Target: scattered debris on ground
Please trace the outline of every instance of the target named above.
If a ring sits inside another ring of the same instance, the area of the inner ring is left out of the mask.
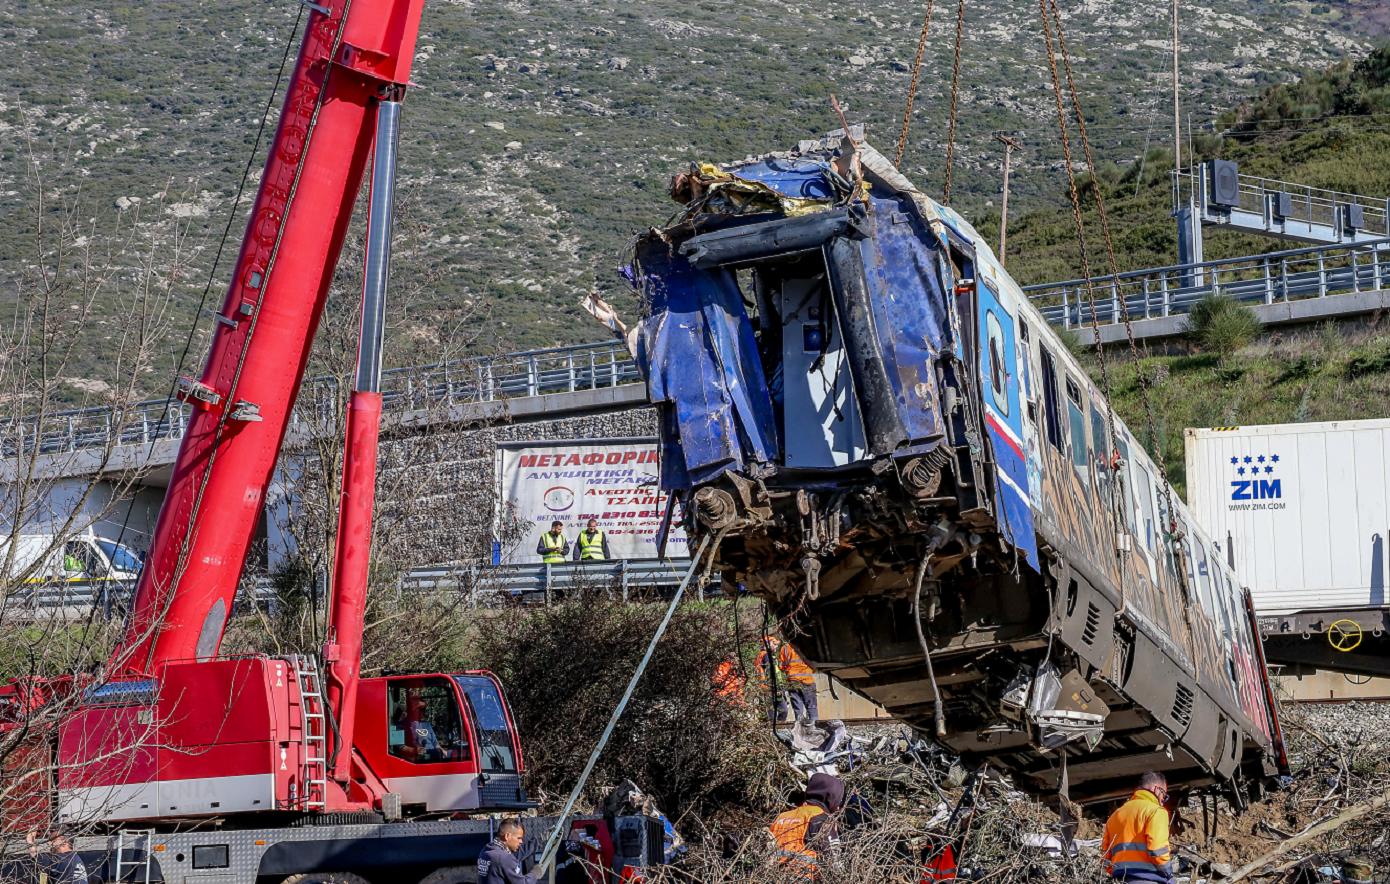
[[[823,721],[818,730],[784,725],[778,730],[791,782],[803,782],[812,773],[836,768],[847,786],[846,808],[840,812],[840,848],[818,859],[818,880],[827,884],[886,884],[924,881],[922,857],[946,839],[958,844],[958,878],[996,882],[1085,882],[1098,881],[1103,820],[1089,813],[1080,822],[1068,850],[1057,813],[990,770],[972,771],[903,726],[892,723],[847,727]],[[1338,874],[1369,875],[1379,883],[1390,864],[1386,835],[1390,810],[1390,704],[1350,703],[1335,705],[1284,705],[1283,716],[1292,772],[1281,789],[1238,815],[1225,803],[1193,797],[1182,807],[1172,830],[1178,884],[1203,884],[1237,880],[1299,884],[1338,881]],[[691,844],[688,855],[656,876],[656,881],[748,882],[796,882],[799,872],[782,864],[764,814],[730,806],[707,819],[675,821]],[[794,806],[799,796],[793,789],[785,794],[786,807]]]

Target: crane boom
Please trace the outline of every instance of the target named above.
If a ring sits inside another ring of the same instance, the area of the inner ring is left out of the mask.
[[[181,379],[179,396],[193,407],[122,642],[112,657],[112,672],[153,674],[172,661],[210,659],[216,655],[306,364],[374,140],[379,103],[399,100],[408,82],[423,0],[345,0],[332,8],[313,7],[226,298],[218,317],[210,354],[200,380]]]

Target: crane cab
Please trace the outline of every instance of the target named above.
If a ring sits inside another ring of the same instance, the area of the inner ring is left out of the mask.
[[[514,721],[499,680],[489,672],[473,671],[452,674],[430,673],[401,674],[361,680],[358,693],[356,742],[359,750],[390,791],[398,793],[407,816],[447,811],[510,810],[532,807],[522,786],[523,760]]]

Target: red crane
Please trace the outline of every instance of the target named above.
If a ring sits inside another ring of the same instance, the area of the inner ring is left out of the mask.
[[[489,839],[491,821],[450,818],[464,812],[526,808],[521,747],[501,684],[487,672],[422,673],[362,679],[360,669],[381,402],[379,390],[397,136],[423,0],[345,0],[325,8],[306,1],[310,16],[202,378],[180,380],[178,396],[193,407],[122,640],[109,661],[106,680],[80,677],[0,684],[0,739],[24,726],[24,711],[56,696],[76,703],[51,733],[25,735],[30,748],[13,757],[57,770],[52,785],[6,800],[6,814],[22,811],[111,832],[104,881],[122,878],[141,862],[170,880],[183,869],[226,868],[234,880],[264,880],[266,875],[408,867],[429,872],[431,884],[449,884],[449,870],[469,866]],[[312,655],[221,657],[220,644],[368,162],[372,168],[359,352],[348,422],[324,672]],[[319,818],[312,826],[285,828],[285,822]]]

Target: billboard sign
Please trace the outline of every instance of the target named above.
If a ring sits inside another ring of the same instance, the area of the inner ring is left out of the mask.
[[[520,540],[501,550],[501,563],[514,564],[541,562],[536,550],[540,538],[556,520],[562,523],[572,560],[576,537],[592,517],[607,536],[611,559],[649,559],[657,557],[657,537],[668,497],[658,489],[658,442],[652,438],[628,439],[568,440],[498,444],[496,465],[500,507],[498,518],[521,522]],[[687,540],[679,526],[680,508],[676,505],[666,546],[666,556],[676,558],[688,557]]]

